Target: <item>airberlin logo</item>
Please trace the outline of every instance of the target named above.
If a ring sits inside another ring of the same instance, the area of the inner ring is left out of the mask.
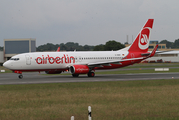
[[[88,71],[90,69],[86,68],[77,68],[76,71],[80,72],[84,71]]]
[[[145,29],[144,27],[140,34],[139,39],[139,44],[138,44],[140,49],[144,50],[148,48],[149,43],[149,39],[150,29],[152,28],[147,27]]]
[[[47,63],[52,64],[56,64],[71,63],[75,63],[75,58],[72,56],[68,57],[70,56],[64,54],[62,57],[56,56],[58,57],[52,57],[48,55],[46,56],[42,55],[41,57],[38,57],[35,59],[37,64],[49,64]]]

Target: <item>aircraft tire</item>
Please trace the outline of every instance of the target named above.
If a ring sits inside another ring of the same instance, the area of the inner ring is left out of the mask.
[[[21,78],[22,80],[23,76],[21,73],[18,77],[19,77],[20,80]]]
[[[88,75],[88,77],[94,77],[95,75],[95,73],[93,72],[89,72]]]

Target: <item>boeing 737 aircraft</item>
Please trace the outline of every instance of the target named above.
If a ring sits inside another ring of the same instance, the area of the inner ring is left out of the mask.
[[[156,46],[152,52],[148,52],[149,40],[149,38],[153,24],[154,19],[148,19],[148,20],[142,29],[137,36],[135,40],[130,46],[120,50],[116,51],[93,51],[83,52],[79,51],[67,52],[39,52],[27,53],[19,54],[14,56],[9,60],[4,63],[3,66],[11,70],[15,73],[19,74],[19,78],[23,79],[22,72],[40,71],[44,71],[48,74],[57,74],[66,71],[70,71],[73,77],[78,77],[80,73],[81,74],[87,74],[89,78],[90,77],[94,77],[95,75],[94,71],[96,70],[103,69],[111,69],[123,67],[137,63],[141,62],[141,61],[150,57],[154,56],[155,53],[157,49],[158,45],[156,45]]]

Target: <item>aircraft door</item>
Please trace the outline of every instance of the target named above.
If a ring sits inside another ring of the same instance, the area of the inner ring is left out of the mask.
[[[131,58],[135,58],[135,57],[134,53],[131,53]],[[133,61],[135,60],[131,60],[131,63],[135,62]]]
[[[26,59],[26,65],[31,65],[30,55],[29,57],[29,55],[25,55]]]

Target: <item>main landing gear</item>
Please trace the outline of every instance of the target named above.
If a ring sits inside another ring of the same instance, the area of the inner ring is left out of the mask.
[[[15,73],[19,74],[18,78],[19,76],[19,79],[22,79],[23,78],[22,71],[12,71]]]
[[[95,75],[95,73],[93,72],[88,72],[87,76],[88,74],[88,77],[94,77]],[[72,74],[73,77],[79,77],[79,74]]]
[[[93,72],[89,72],[88,75],[88,77],[94,77],[95,75],[95,73]]]

